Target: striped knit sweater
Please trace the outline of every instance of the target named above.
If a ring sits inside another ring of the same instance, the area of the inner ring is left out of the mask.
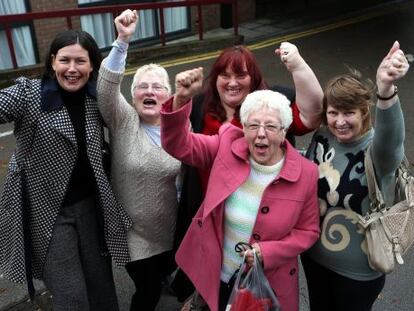
[[[255,222],[263,193],[268,184],[274,180],[279,173],[283,165],[284,158],[274,165],[270,166],[260,165],[251,158],[249,160],[251,168],[250,174],[245,182],[226,200],[225,205],[224,235],[223,258],[221,277],[222,281],[228,283],[234,273],[239,267],[242,262],[242,258],[235,250],[235,245],[239,242],[249,242]]]

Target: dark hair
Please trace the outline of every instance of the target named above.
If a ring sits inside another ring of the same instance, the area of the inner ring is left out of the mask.
[[[208,77],[204,93],[204,105],[206,112],[210,114],[221,122],[226,121],[226,113],[220,99],[216,84],[218,76],[226,70],[227,66],[230,66],[235,73],[243,73],[245,64],[251,80],[250,92],[267,88],[267,85],[261,73],[256,59],[250,50],[244,46],[238,45],[232,47],[226,48],[218,57],[212,67]],[[238,117],[238,111],[240,108],[239,106],[235,117]]]
[[[370,106],[374,106],[373,99],[375,85],[369,80],[363,81],[361,73],[355,69],[348,67],[349,73],[337,76],[329,80],[325,88],[323,102],[323,123],[327,125],[327,118],[326,114],[328,106],[331,106],[336,109],[344,111],[354,109],[358,109],[361,111],[362,119],[362,134],[368,131],[372,127],[370,113]]]
[[[88,33],[84,31],[80,30],[67,30],[57,34],[50,46],[49,52],[47,54],[45,60],[45,71],[43,75],[44,78],[50,79],[54,78],[54,71],[52,67],[52,56],[57,54],[60,49],[74,44],[78,44],[84,48],[88,53],[93,69],[93,70],[88,80],[96,80],[98,75],[99,68],[102,60],[102,56],[99,48],[96,42],[92,36]]]

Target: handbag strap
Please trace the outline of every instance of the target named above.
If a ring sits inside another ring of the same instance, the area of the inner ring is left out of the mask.
[[[365,153],[364,163],[365,167],[365,172],[367,181],[369,200],[370,198],[370,210],[373,212],[378,211],[386,207],[385,206],[384,200],[381,192],[378,186],[376,178],[373,164],[371,156],[371,145]]]

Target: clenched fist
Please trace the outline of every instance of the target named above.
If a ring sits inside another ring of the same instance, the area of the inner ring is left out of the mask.
[[[203,81],[203,68],[201,67],[191,69],[177,74],[175,80],[175,93],[173,103],[173,110],[176,110],[180,108],[201,90]]]
[[[298,49],[295,45],[288,42],[282,42],[279,48],[275,50],[275,54],[280,56],[281,61],[285,64],[286,68],[291,72],[299,68],[306,63],[299,53]]]

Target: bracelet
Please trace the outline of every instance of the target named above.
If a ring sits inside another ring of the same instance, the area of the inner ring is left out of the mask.
[[[382,100],[389,100],[396,96],[398,92],[398,90],[397,86],[394,86],[394,93],[391,95],[387,97],[380,96],[377,92],[376,95],[377,99]]]

